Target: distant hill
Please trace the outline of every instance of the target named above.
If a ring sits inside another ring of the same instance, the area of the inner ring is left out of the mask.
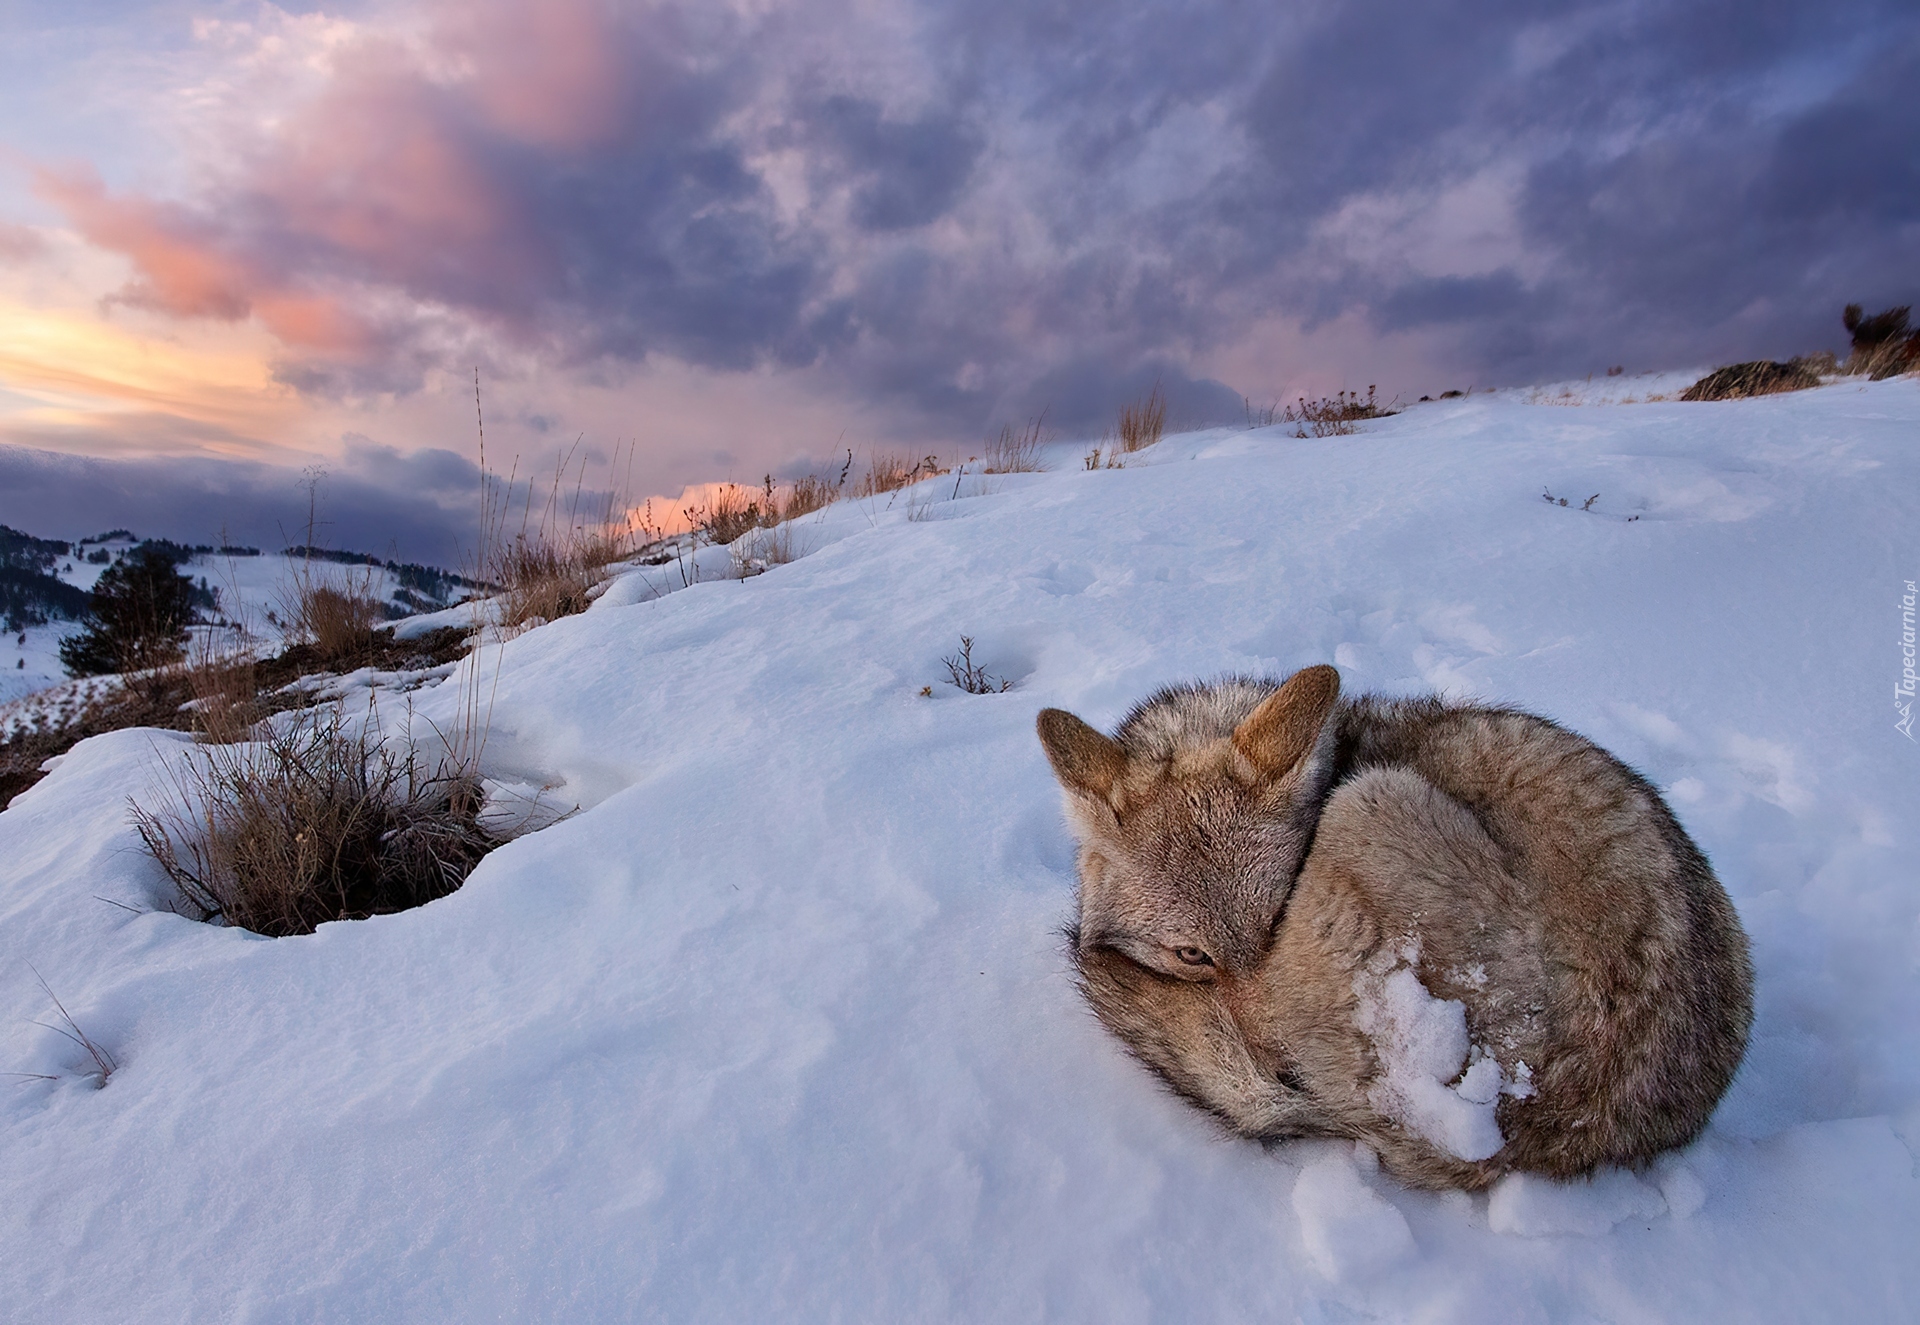
[[[383,569],[393,574],[399,584],[392,592],[389,615],[404,615],[406,611],[427,612],[435,611],[462,597],[458,590],[484,591],[490,588],[484,582],[428,565],[377,558],[367,554],[299,545],[286,548],[283,555],[291,559],[305,559]]]
[[[0,619],[10,633],[57,619],[78,620],[87,611],[87,592],[62,580],[55,572],[61,558],[70,556],[71,546],[63,541],[41,539],[0,524]]]
[[[218,615],[224,608],[218,587],[209,584],[208,575],[222,561],[281,558],[365,568],[385,573],[379,591],[389,619],[439,610],[486,587],[467,577],[433,566],[385,559],[357,552],[299,546],[264,555],[259,547],[189,545],[166,539],[141,539],[128,529],[117,529],[74,542],[41,538],[0,524],[0,625],[16,633],[58,621],[79,621],[88,613],[88,587],[102,568],[140,548],[158,548],[191,576],[197,566],[196,607]]]

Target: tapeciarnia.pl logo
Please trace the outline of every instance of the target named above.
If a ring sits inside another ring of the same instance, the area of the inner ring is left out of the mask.
[[[1899,717],[1894,727],[1911,741],[1915,740],[1913,729],[1913,707],[1916,691],[1916,581],[1907,579],[1904,583],[1905,592],[1901,600],[1902,627],[1900,641],[1903,662],[1901,676],[1895,687],[1894,704]]]

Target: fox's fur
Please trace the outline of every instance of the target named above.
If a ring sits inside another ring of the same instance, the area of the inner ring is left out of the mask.
[[[1061,709],[1041,712],[1038,727],[1079,838],[1080,916],[1073,937],[1084,992],[1102,1021],[1178,1092],[1242,1134],[1263,1139],[1319,1135],[1364,1141],[1401,1180],[1422,1187],[1481,1188],[1509,1169],[1569,1178],[1606,1164],[1636,1166],[1700,1133],[1742,1059],[1752,1015],[1752,973],[1744,931],[1711,867],[1649,783],[1587,740],[1529,713],[1432,699],[1339,698],[1338,673],[1320,665],[1281,682],[1247,679],[1168,689],[1141,704],[1109,739]],[[1475,1052],[1496,1058],[1509,1089],[1494,1112],[1505,1144],[1489,1157],[1465,1160],[1382,1111],[1383,1052],[1362,1026],[1364,991],[1406,965],[1434,999],[1462,1001]]]

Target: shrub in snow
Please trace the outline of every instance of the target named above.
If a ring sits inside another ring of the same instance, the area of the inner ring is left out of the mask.
[[[991,675],[982,664],[976,664],[971,657],[973,638],[962,636],[960,653],[941,659],[950,672],[950,683],[970,694],[985,694],[1000,693],[1011,689],[1012,681]]]
[[[1753,1005],[1745,932],[1711,869],[1650,785],[1588,741],[1532,715],[1434,699],[1340,701],[1338,672],[1317,665],[1281,683],[1247,679],[1167,689],[1136,709],[1110,739],[1061,709],[1041,712],[1038,729],[1083,844],[1076,951],[1084,991],[1105,1024],[1184,1095],[1250,1137],[1337,1136],[1362,1139],[1399,1179],[1419,1186],[1479,1188],[1514,1170],[1565,1179],[1611,1165],[1634,1167],[1693,1139],[1705,1125],[1743,1056]]]
[[[937,457],[930,455],[915,459],[884,452],[875,452],[870,460],[867,472],[855,485],[853,495],[857,497],[872,497],[894,492],[926,479],[948,472],[940,468]]]
[[[255,741],[198,747],[184,754],[167,801],[153,809],[136,804],[132,810],[142,842],[193,910],[213,919],[272,936],[310,933],[321,923],[401,911],[458,890],[478,861],[499,842],[479,821],[484,794],[470,761],[450,756],[428,767],[412,749],[399,754],[381,741],[373,723],[350,724],[338,706],[299,714],[290,722],[262,730]]]
[[[703,503],[686,507],[683,514],[691,526],[715,545],[730,545],[749,531],[761,527],[769,513],[761,502],[748,500],[737,485],[729,483],[721,486]]]

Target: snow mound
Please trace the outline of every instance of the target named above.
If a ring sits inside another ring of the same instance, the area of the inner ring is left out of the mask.
[[[1663,1194],[1624,1169],[1607,1169],[1580,1180],[1562,1183],[1526,1173],[1510,1174],[1500,1180],[1489,1192],[1488,1213],[1489,1225],[1494,1232],[1533,1237],[1556,1235],[1599,1236],[1626,1219],[1652,1219],[1668,1212]]]
[[[1513,1084],[1506,1082],[1499,1062],[1470,1042],[1464,1002],[1435,999],[1420,981],[1414,967],[1418,960],[1418,945],[1409,944],[1378,957],[1354,977],[1357,1025],[1371,1040],[1383,1072],[1369,1089],[1369,1101],[1383,1114],[1456,1158],[1473,1162],[1492,1157],[1506,1144],[1494,1112],[1502,1094],[1530,1095],[1524,1076]]]
[[[1321,1275],[1334,1282],[1375,1277],[1411,1256],[1416,1248],[1408,1223],[1401,1211],[1366,1185],[1351,1147],[1331,1146],[1328,1153],[1308,1163],[1295,1181],[1291,1202],[1309,1258]]]

